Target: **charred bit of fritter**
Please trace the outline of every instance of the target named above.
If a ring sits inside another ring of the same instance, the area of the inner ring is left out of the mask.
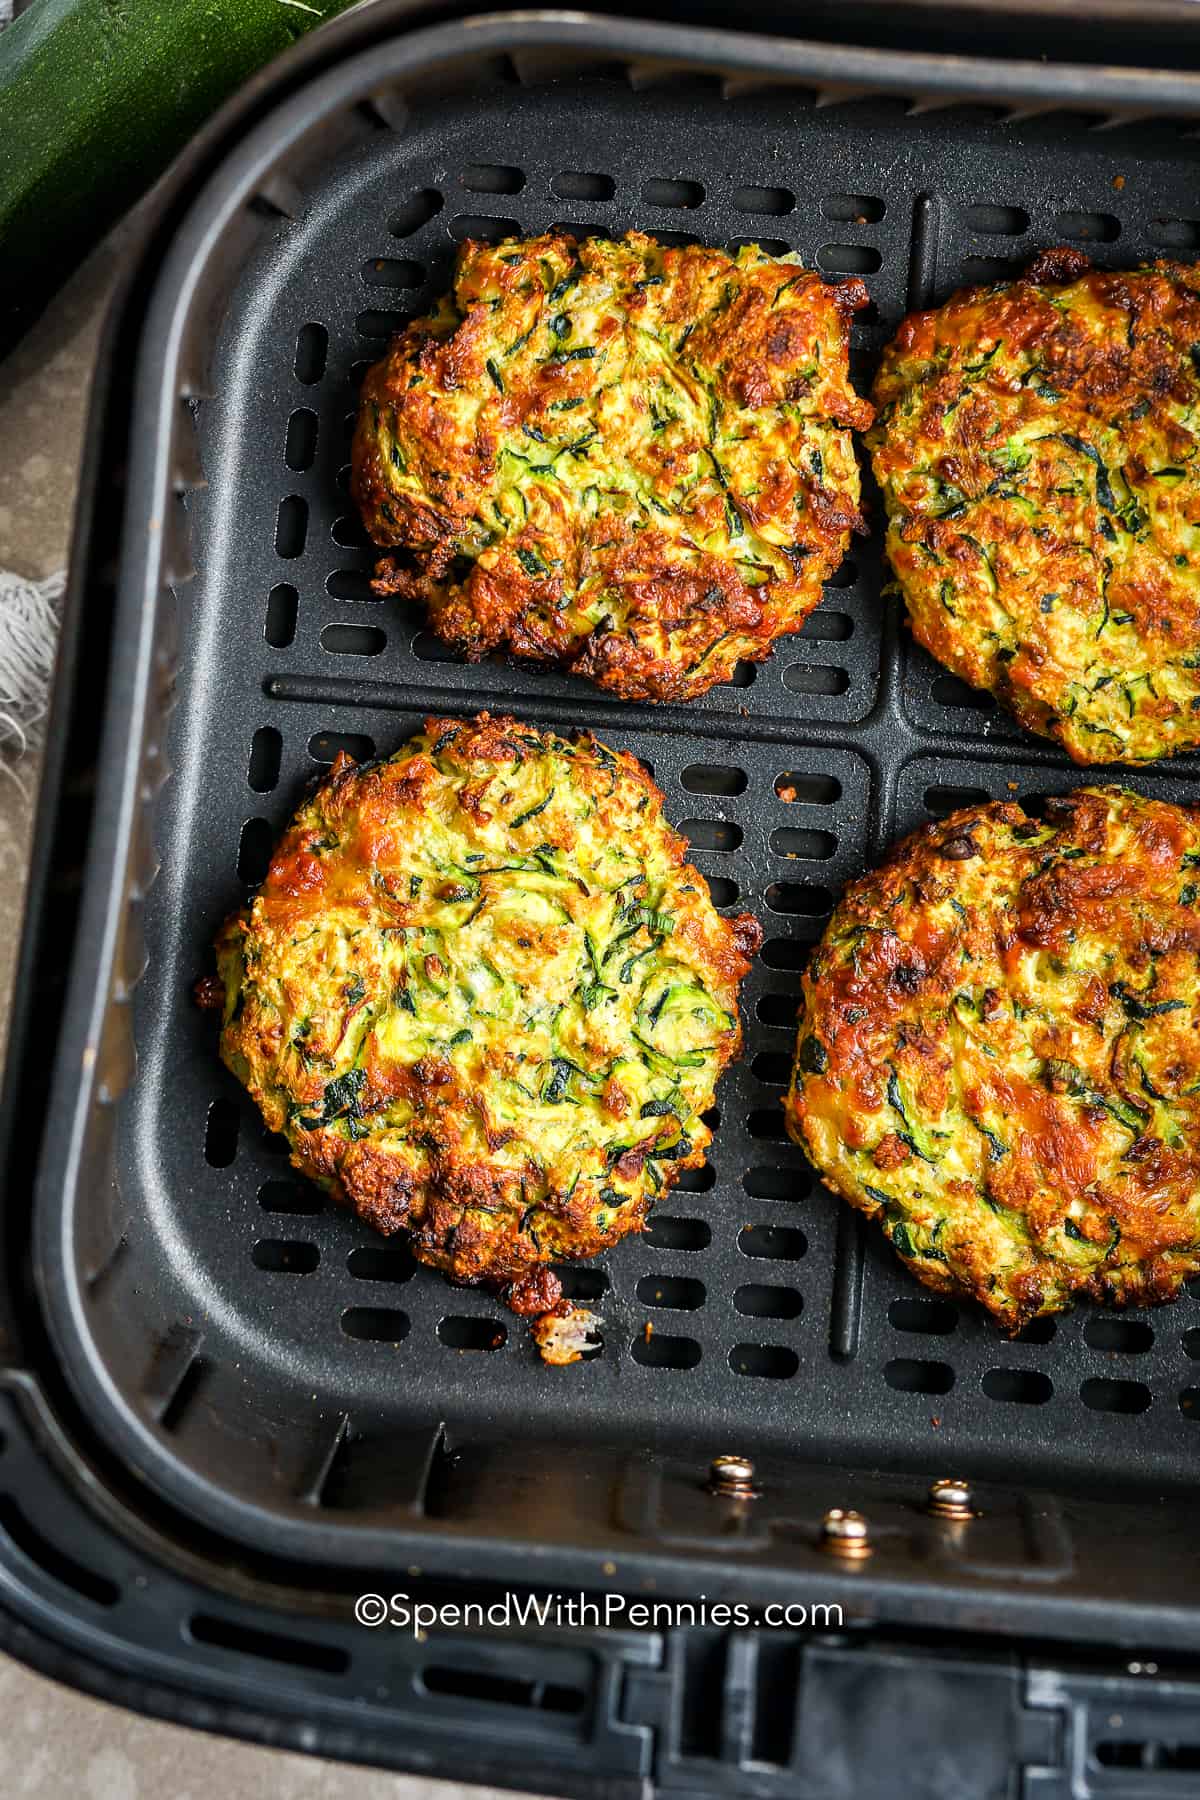
[[[851,433],[874,417],[848,381],[850,315],[868,301],[860,280],[829,284],[791,259],[701,247],[668,248],[637,232],[617,241],[549,233],[533,240],[462,246],[453,291],[432,315],[408,325],[365,378],[353,451],[352,489],[372,541],[406,553],[380,562],[375,590],[425,601],[436,633],[472,661],[497,650],[567,668],[628,699],[687,700],[730,678],[739,659],[762,660],[780,635],[799,630],[861,525],[859,475]]]
[[[1084,255],[1053,249],[1017,281],[962,290],[940,308],[908,317],[885,355],[873,393],[880,413],[867,439],[888,512],[887,549],[918,640],[949,669],[976,687],[993,691],[1028,729],[1056,738],[1079,763],[1146,761],[1200,744],[1200,270],[1164,261],[1129,273],[1091,270]]]
[[[270,1129],[286,1134],[296,1166],[381,1232],[409,1231],[417,1257],[461,1282],[508,1286],[514,1310],[532,1317],[571,1314],[549,1262],[592,1256],[644,1226],[650,1206],[687,1170],[701,1165],[712,1134],[702,1120],[721,1072],[741,1048],[737,989],[762,934],[753,917],[722,918],[680,837],[662,817],[662,795],[636,759],[586,736],[573,740],[482,713],[476,720],[435,719],[391,760],[356,766],[344,755],[286,832],[255,899],[225,924],[217,942],[223,1059],[254,1097]]]
[[[786,1105],[787,1127],[835,1191],[881,1224],[902,1259],[930,1288],[978,1300],[1010,1333],[1082,1295],[1117,1306],[1166,1301],[1200,1268],[1200,813],[1105,786],[1049,800],[1038,819],[1009,802],[966,809],[911,836],[846,891],[804,976],[796,1061]]]

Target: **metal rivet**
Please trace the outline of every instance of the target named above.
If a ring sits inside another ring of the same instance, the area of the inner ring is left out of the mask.
[[[739,1498],[755,1498],[760,1492],[754,1481],[755,1470],[753,1462],[748,1458],[735,1455],[721,1455],[712,1460],[709,1475],[709,1489],[713,1494]]]
[[[869,1526],[865,1517],[856,1511],[834,1507],[825,1513],[821,1527],[820,1548],[847,1559],[862,1559],[872,1554]]]
[[[933,1482],[929,1491],[927,1505],[929,1512],[936,1516],[953,1520],[965,1520],[975,1516],[972,1493],[968,1483],[964,1480],[952,1478],[943,1478]]]

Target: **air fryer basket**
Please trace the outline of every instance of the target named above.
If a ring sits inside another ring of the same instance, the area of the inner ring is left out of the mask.
[[[969,798],[1052,793],[1083,778],[913,648],[884,589],[878,514],[802,633],[691,708],[627,706],[563,676],[451,659],[411,610],[369,596],[370,554],[345,492],[356,382],[395,326],[447,286],[456,241],[552,226],[793,249],[828,274],[862,274],[874,305],[853,333],[859,385],[903,313],[1069,239],[1113,267],[1200,244],[1195,78],[987,66],[568,17],[519,15],[393,40],[345,62],[268,116],[222,166],[176,239],[159,280],[141,354],[113,678],[85,912],[97,958],[75,969],[37,1194],[36,1272],[56,1351],[98,1440],[136,1469],[148,1492],[256,1558],[518,1576],[603,1584],[636,1576],[687,1591],[701,1578],[784,1595],[819,1571],[824,1593],[856,1590],[813,1545],[825,1505],[866,1504],[880,1528],[868,1606],[872,1617],[1084,1637],[1200,1643],[1200,1592],[1181,1564],[1200,1413],[1198,1297],[1154,1313],[1078,1312],[1005,1343],[985,1319],[920,1290],[881,1242],[822,1188],[783,1133],[780,1107],[800,968],[839,888],[901,832]],[[217,1058],[212,1025],[189,1000],[217,923],[263,873],[271,840],[336,749],[387,754],[425,718],[486,707],[562,728],[585,724],[649,762],[721,905],[756,909],[767,941],[745,989],[746,1057],[723,1081],[710,1163],[664,1201],[649,1233],[564,1279],[603,1314],[604,1354],[566,1371],[547,1370],[489,1295],[450,1287],[300,1183]],[[950,1472],[979,1479],[985,1512],[951,1547],[917,1508],[930,1479]],[[699,1487],[709,1457],[733,1449],[759,1458],[766,1490],[753,1513],[732,1515]],[[1119,777],[1164,798],[1196,798],[1200,760]]]

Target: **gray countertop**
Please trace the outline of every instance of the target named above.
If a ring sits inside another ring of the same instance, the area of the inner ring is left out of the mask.
[[[486,1800],[493,1790],[397,1776],[259,1748],[148,1720],[72,1692],[0,1656],[0,1790],[10,1797],[55,1800],[73,1792],[88,1800],[210,1800],[335,1800]],[[65,565],[82,430],[100,326],[128,235],[120,230],[89,260],[31,335],[0,369],[0,567],[41,579]],[[12,922],[20,916],[37,774],[36,759],[28,755],[15,764],[0,759],[0,916]],[[0,1043],[6,1028],[17,932],[0,933]]]

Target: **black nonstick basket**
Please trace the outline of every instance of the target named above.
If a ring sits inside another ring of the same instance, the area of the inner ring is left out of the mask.
[[[1077,1311],[1006,1342],[986,1319],[920,1289],[881,1241],[824,1190],[782,1131],[799,971],[841,885],[918,823],[985,796],[1031,800],[1087,778],[913,648],[884,582],[879,511],[802,632],[691,707],[627,705],[561,675],[454,660],[414,611],[370,596],[371,553],[346,494],[356,384],[395,328],[447,287],[457,243],[549,228],[795,250],[823,272],[862,276],[873,303],[853,328],[859,389],[903,313],[1069,241],[1110,267],[1200,247],[1200,77],[1181,72],[952,56],[565,14],[510,14],[401,29],[403,9],[380,3],[256,92],[166,210],[116,334],[96,417],[16,1022],[8,1092],[7,1296],[0,1317],[0,1586],[14,1646],[90,1685],[175,1716],[340,1754],[554,1791],[983,1797],[1200,1792],[1200,1588],[1191,1505],[1200,1444],[1200,1291],[1156,1312]],[[384,755],[433,717],[490,708],[563,729],[583,725],[648,762],[720,905],[757,910],[766,942],[744,992],[746,1055],[720,1086],[711,1157],[664,1201],[647,1234],[562,1277],[603,1319],[603,1354],[556,1372],[487,1293],[451,1287],[301,1182],[216,1054],[213,1026],[189,998],[219,921],[264,873],[272,839],[337,750]],[[364,1590],[483,1603],[508,1590],[586,1594],[611,1609],[609,1627],[369,1629],[353,1623],[351,1597]],[[632,1616],[627,1603],[701,1600],[746,1606],[750,1627]],[[1167,799],[1200,800],[1200,758],[1119,778]],[[869,1557],[841,1555],[822,1524],[830,1507],[865,1515]],[[730,1453],[754,1461],[747,1494],[711,1491],[709,1464]],[[969,1517],[930,1510],[930,1484],[948,1476],[971,1483]],[[840,1608],[771,1630],[764,1607]]]

